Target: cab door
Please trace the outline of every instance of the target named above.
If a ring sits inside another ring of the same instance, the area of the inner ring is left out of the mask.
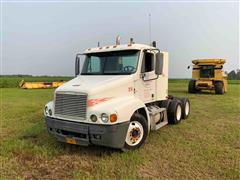
[[[155,55],[153,51],[144,51],[143,53],[143,57],[141,67],[141,71],[139,79],[138,78],[135,82],[135,93],[136,97],[140,98],[144,103],[148,103],[153,101],[155,100],[156,92],[156,79],[157,75],[155,73]]]

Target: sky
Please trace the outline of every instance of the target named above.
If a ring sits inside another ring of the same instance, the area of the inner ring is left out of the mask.
[[[99,41],[101,46],[114,44],[117,35],[121,35],[121,43],[127,43],[131,37],[138,43],[149,44],[149,12],[151,15],[151,39],[156,41],[159,49],[169,52],[169,74],[170,78],[191,78],[191,70],[186,67],[191,64],[191,59],[210,58],[225,58],[227,62],[224,70],[229,71],[240,68],[239,51],[239,4],[235,2],[153,2],[121,2],[116,3],[106,2],[93,2],[89,3],[85,2],[31,2],[27,1],[23,2],[13,1],[2,1],[1,14],[1,37],[2,55],[1,53],[2,74],[17,74],[74,76],[74,63],[76,53],[82,53],[86,48],[96,47]]]

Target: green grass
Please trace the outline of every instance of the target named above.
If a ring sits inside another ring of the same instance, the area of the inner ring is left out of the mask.
[[[189,94],[186,92],[187,88],[187,81],[170,81],[169,86],[170,94],[182,97],[186,96],[190,98],[191,106],[191,113],[188,119],[177,125],[172,125],[166,126],[157,131],[151,132],[144,147],[136,151],[123,153],[112,149],[94,146],[88,147],[83,147],[65,144],[57,142],[54,138],[48,135],[44,121],[43,112],[43,108],[46,103],[53,98],[54,89],[24,90],[17,88],[5,88],[1,89],[2,96],[1,119],[0,159],[1,165],[0,169],[1,179],[94,179],[135,179],[142,178],[147,179],[151,178],[160,179],[240,179],[240,84],[230,84],[228,92],[224,95],[216,95],[213,93]]]

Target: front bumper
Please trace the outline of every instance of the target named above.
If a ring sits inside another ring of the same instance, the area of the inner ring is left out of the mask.
[[[129,123],[129,121],[127,122],[122,123],[113,125],[99,125],[76,122],[74,122],[48,117],[45,118],[48,131],[50,134],[57,138],[57,140],[63,142],[67,142],[68,137],[69,138],[74,139],[74,142],[79,145],[86,146],[93,144],[96,145],[106,146],[114,148],[121,148],[124,146],[126,135],[128,129]]]
[[[203,90],[214,90],[214,84],[212,80],[198,80],[196,83],[196,89]]]

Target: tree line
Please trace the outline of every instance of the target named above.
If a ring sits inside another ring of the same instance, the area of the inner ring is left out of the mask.
[[[225,73],[228,75],[228,79],[231,80],[240,80],[240,69],[236,69],[238,70],[233,70],[228,73]]]

